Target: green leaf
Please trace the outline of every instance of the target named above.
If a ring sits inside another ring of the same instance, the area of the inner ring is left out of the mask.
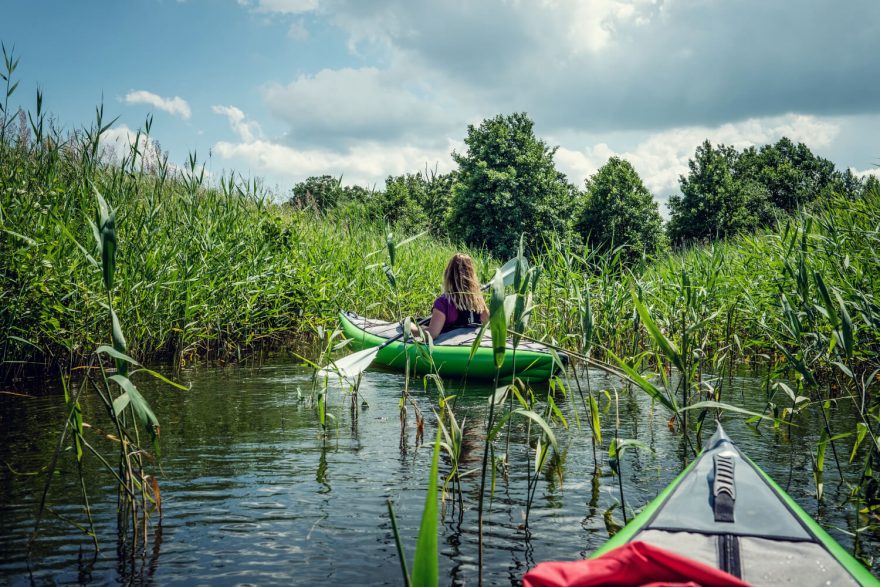
[[[191,388],[175,382],[169,379],[163,375],[155,371],[145,368],[140,368],[130,373],[131,377],[132,376],[137,373],[144,372],[161,381],[183,391],[189,391]]]
[[[435,440],[427,493],[415,552],[412,575],[412,585],[439,586],[438,532],[439,516],[437,498],[438,468],[440,448],[441,432],[438,428]]]
[[[550,442],[554,449],[558,451],[558,447],[557,442],[552,430],[543,418],[535,412],[531,410],[517,409],[513,413],[523,416],[532,420],[540,426]]]
[[[592,433],[595,441],[601,445],[602,441],[600,418],[599,407],[594,395],[590,392],[589,396],[591,416],[592,426]]]
[[[657,345],[659,346],[669,361],[678,368],[681,373],[686,373],[686,368],[682,357],[676,346],[669,340],[665,337],[651,317],[646,308],[638,298],[634,290],[632,295],[635,306],[641,319]]]
[[[721,402],[713,401],[701,401],[680,409],[682,412],[691,410],[714,409],[738,413],[771,421],[777,423],[782,423],[789,424],[787,421],[774,418],[759,413],[735,406]],[[790,424],[792,427],[796,424]]]
[[[1,231],[22,240],[28,247],[34,246],[37,244],[35,240],[20,233],[5,229]]]
[[[125,355],[127,349],[127,345],[117,316],[112,307],[110,311],[111,315],[112,333],[113,346],[119,354]],[[128,362],[118,358],[115,360],[117,369],[122,375],[126,375],[128,371]]]
[[[487,324],[482,324],[471,346],[469,355],[468,364],[472,361],[477,351],[480,347],[485,331],[487,327]]]
[[[663,391],[648,381],[643,377],[624,361],[616,356],[610,349],[608,353],[618,364],[629,379],[647,393],[650,397],[676,414],[680,411],[675,402],[674,398],[668,398]]]
[[[815,380],[812,373],[801,358],[791,354],[787,348],[777,342],[776,345],[785,356],[789,364],[802,375],[807,383],[814,384]]]
[[[386,237],[386,243],[389,256],[390,264],[392,267],[395,265],[396,255],[396,244],[392,232],[388,230]]]
[[[868,431],[868,428],[865,423],[861,422],[856,423],[857,429],[856,439],[852,449],[849,461],[851,463],[853,462],[856,456],[857,452],[865,437]]]
[[[159,423],[157,418],[147,402],[137,389],[135,385],[125,376],[118,374],[114,374],[108,378],[117,383],[122,389],[125,392],[114,400],[114,410],[118,417],[120,411],[116,409],[116,403],[123,397],[128,396],[128,402],[123,402],[122,410],[130,405],[140,423],[144,426],[148,433],[154,438],[158,435]]]
[[[495,275],[491,283],[490,288],[489,321],[492,338],[494,362],[497,369],[500,369],[504,363],[504,359],[506,350],[507,328],[507,319],[505,313],[505,297],[503,276],[500,269],[496,269]]]
[[[853,354],[854,338],[853,323],[843,300],[836,291],[835,295],[839,304],[841,319],[841,325],[842,341],[847,358],[852,358]]]
[[[93,225],[93,231],[97,229],[99,242],[102,258],[102,265],[105,287],[109,292],[112,288],[115,269],[116,238],[115,223],[115,212],[108,205],[98,190],[94,188],[95,194],[98,201],[98,207],[96,215],[96,227]]]
[[[95,353],[103,353],[108,355],[114,358],[128,363],[135,366],[141,366],[136,360],[129,356],[111,347],[105,345],[101,345],[96,349]]]
[[[113,409],[115,414],[120,415],[127,408],[130,403],[130,395],[127,393],[123,393],[113,400]]]
[[[97,268],[98,264],[94,257],[77,241],[65,224],[56,218],[56,225],[61,231],[83,254],[90,264]],[[89,221],[99,245],[100,247],[100,238],[93,222]]]
[[[548,395],[547,400],[550,408],[552,412],[559,420],[564,428],[568,430],[568,424],[561,410],[560,410],[552,396]]]
[[[7,339],[12,340],[25,344],[34,348],[43,354],[43,348],[31,341],[15,335],[7,335]]]
[[[589,288],[587,289],[580,305],[582,334],[583,336],[582,351],[585,355],[588,354],[592,346],[594,325],[591,304]],[[580,292],[578,289],[578,297],[580,298]]]
[[[389,283],[390,283],[391,287],[396,289],[397,285],[396,281],[396,277],[390,265],[383,265],[383,269],[385,273]]]
[[[423,236],[428,234],[429,230],[425,230],[398,243],[395,248],[398,249]]]
[[[610,458],[617,458],[618,461],[622,459],[626,451],[631,448],[641,450],[645,450],[650,452],[654,452],[653,449],[643,442],[635,439],[619,439],[619,438],[610,444],[608,454]]]
[[[814,272],[814,279],[828,318],[831,323],[832,328],[837,328],[837,318],[835,309],[823,278],[819,272]]]

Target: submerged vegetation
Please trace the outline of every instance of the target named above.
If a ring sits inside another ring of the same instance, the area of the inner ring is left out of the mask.
[[[486,423],[464,430],[464,415],[455,411],[455,384],[430,371],[418,386],[405,379],[400,403],[401,435],[407,434],[407,412],[414,409],[417,439],[424,433],[425,416],[411,399],[414,389],[437,389],[437,438],[430,485],[442,474],[440,498],[460,520],[465,514],[464,493],[475,488],[481,562],[483,517],[499,478],[524,467],[530,496],[523,527],[543,472],[550,479],[564,457],[555,434],[574,425],[588,427],[597,479],[605,461],[621,480],[627,451],[645,448],[633,439],[619,438],[615,390],[593,390],[583,368],[598,368],[617,377],[633,391],[647,393],[682,440],[684,462],[699,451],[704,420],[724,411],[741,414],[756,426],[784,427],[811,413],[825,422],[818,445],[810,448],[817,500],[822,501],[828,447],[866,529],[876,523],[880,492],[880,356],[880,192],[873,183],[801,198],[789,209],[756,212],[763,220],[725,230],[726,240],[669,252],[655,210],[634,170],[618,160],[587,183],[597,197],[614,200],[613,175],[625,174],[633,204],[622,215],[641,207],[652,234],[619,243],[621,233],[592,231],[593,217],[608,225],[607,206],[583,206],[583,215],[558,206],[578,199],[552,165],[552,150],[531,135],[531,122],[524,116],[500,117],[469,131],[468,147],[483,146],[513,127],[529,155],[524,167],[544,189],[541,201],[517,201],[515,171],[500,175],[467,155],[456,155],[462,171],[457,177],[419,174],[389,179],[381,196],[357,189],[340,197],[340,183],[329,176],[293,190],[292,202],[280,203],[258,183],[234,175],[208,178],[194,154],[181,169],[151,147],[151,119],[119,156],[101,142],[111,125],[99,107],[91,127],[69,133],[50,124],[39,93],[34,113],[11,117],[8,99],[16,87],[7,84],[0,148],[0,319],[3,325],[0,365],[5,382],[31,371],[61,367],[66,381],[73,367],[87,365],[100,375],[84,379],[104,400],[117,429],[122,475],[107,464],[130,499],[126,514],[134,526],[158,499],[136,428],[154,437],[159,422],[127,376],[135,360],[235,361],[260,348],[274,349],[303,336],[312,336],[322,348],[315,367],[344,347],[333,328],[339,308],[394,321],[425,313],[437,291],[444,264],[462,240],[472,243],[482,282],[489,282],[500,263],[493,254],[518,257],[512,294],[494,276],[489,327],[499,365],[506,337],[537,339],[568,353],[577,367],[537,391],[516,378],[494,381]],[[406,581],[436,577],[437,517],[431,492],[412,574],[402,564]],[[764,412],[747,412],[726,387],[730,375],[745,367],[764,378]],[[326,440],[332,433],[332,388],[315,376],[312,400]],[[479,467],[465,471],[462,456],[465,435],[478,428],[482,450]],[[76,396],[68,396],[70,434],[82,459],[84,433]],[[474,214],[493,218],[455,241],[444,235],[443,217],[453,226],[475,226]],[[850,402],[856,419],[846,430],[833,429],[829,413]],[[515,463],[510,446],[514,419],[524,430],[525,460]],[[488,182],[509,199],[483,200],[473,186]],[[357,385],[343,387],[340,404],[358,412]],[[576,422],[567,422],[557,404],[568,399],[580,406]],[[676,243],[706,237],[686,230],[680,221],[671,235]],[[570,216],[579,218],[581,235],[556,225]],[[717,165],[723,156],[706,145],[698,156]],[[687,181],[682,207],[698,191],[693,177]],[[761,176],[735,193],[747,200]],[[841,462],[861,462],[857,479]],[[620,482],[620,507],[625,522],[629,511]],[[600,413],[598,394],[606,393],[608,410]],[[15,63],[6,55],[7,83]]]

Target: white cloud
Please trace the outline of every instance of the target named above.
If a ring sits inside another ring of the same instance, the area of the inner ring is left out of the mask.
[[[171,98],[164,98],[154,93],[143,90],[131,91],[122,99],[128,104],[147,104],[173,115],[177,115],[186,120],[190,119],[191,115],[191,110],[189,105],[186,100],[178,96]]]
[[[461,112],[454,97],[448,95],[438,96],[417,77],[409,76],[407,70],[395,68],[384,70],[369,67],[356,69],[323,70],[314,75],[301,75],[293,82],[285,86],[274,84],[264,88],[264,98],[271,112],[289,124],[292,139],[298,141],[322,140],[326,143],[341,138],[355,140],[388,140],[411,134],[435,138],[456,125],[461,126]]]
[[[138,133],[127,126],[123,124],[110,128],[101,135],[101,141],[100,145],[103,156],[115,162],[119,162],[126,157],[131,157],[133,147],[137,141],[138,161],[142,161],[148,169],[155,168],[165,156],[158,142],[142,133]],[[176,169],[176,166],[169,164],[169,169]]]
[[[596,53],[608,46],[623,27],[636,25],[644,26],[650,23],[658,8],[658,3],[654,0],[545,0],[543,7],[547,13],[542,20],[544,27],[548,21],[562,34],[554,38],[566,41],[569,49],[574,53]]]
[[[859,170],[855,168],[850,168],[850,171],[857,177],[864,179],[869,176],[873,176],[880,179],[880,167],[876,167],[871,169]]]
[[[329,174],[343,177],[346,184],[373,185],[383,185],[386,176],[418,171],[427,165],[442,172],[450,171],[454,166],[450,153],[454,149],[462,150],[463,145],[449,141],[441,146],[429,148],[408,144],[368,141],[363,141],[343,149],[309,148],[298,148],[265,139],[261,134],[252,130],[257,124],[249,121],[239,108],[214,106],[215,112],[226,115],[239,135],[240,142],[221,141],[213,145],[212,152],[220,158],[235,163],[242,163],[256,174],[269,176],[277,180],[298,181],[313,175]]]
[[[213,112],[227,117],[232,128],[243,142],[252,142],[262,135],[262,131],[258,123],[251,121],[247,121],[244,112],[234,106],[228,106],[216,105],[211,107]]]
[[[161,165],[165,165],[169,173],[187,176],[194,174],[188,165],[179,165],[167,160],[167,153],[163,151],[158,141],[134,130],[123,124],[110,128],[101,135],[101,156],[115,163],[120,163],[123,158],[131,157],[133,147],[137,140],[138,162],[138,168],[142,163],[144,168],[147,172],[157,171]],[[212,173],[206,169],[205,163],[197,163],[194,172],[196,176],[203,174],[206,181],[212,178]]]
[[[722,144],[733,146],[740,150],[747,147],[772,143],[785,136],[796,142],[804,142],[813,150],[829,145],[838,133],[838,123],[812,116],[790,114],[783,116],[749,120],[712,127],[697,126],[669,129],[649,135],[632,148],[616,150],[603,142],[580,149],[561,147],[557,150],[556,160],[561,171],[565,172],[571,180],[582,185],[584,179],[595,173],[614,154],[629,161],[639,174],[649,190],[661,199],[678,190],[679,175],[686,175],[688,171],[688,160],[693,157],[696,149],[704,140],[709,139],[713,145]]]
[[[241,161],[255,173],[276,178],[282,177],[290,181],[298,181],[314,175],[328,174],[343,177],[346,184],[370,185],[384,186],[386,176],[415,172],[425,168],[426,164],[433,169],[435,164],[440,172],[448,172],[454,165],[450,156],[451,146],[442,149],[428,150],[410,145],[394,145],[367,142],[344,150],[300,149],[261,139],[250,142],[233,143],[229,142],[218,142],[212,148],[212,152],[221,158],[232,161]]]
[[[255,8],[257,12],[266,13],[293,14],[301,14],[315,11],[319,5],[319,0],[257,0]],[[245,1],[239,0],[239,4],[243,6],[251,5]]]

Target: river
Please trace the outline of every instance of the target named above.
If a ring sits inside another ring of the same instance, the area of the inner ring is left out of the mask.
[[[372,370],[364,377],[355,411],[342,392],[331,391],[329,432],[324,434],[309,398],[312,372],[288,360],[274,359],[255,367],[195,368],[176,373],[175,378],[193,387],[185,392],[141,378],[140,387],[161,422],[161,472],[162,518],[152,517],[149,548],[133,552],[116,546],[116,490],[111,477],[86,455],[88,487],[101,550],[95,555],[91,542],[70,521],[85,524],[73,452],[63,452],[47,498],[51,511],[43,517],[28,561],[27,549],[46,476],[39,469],[49,463],[65,419],[59,389],[0,395],[0,465],[0,584],[105,584],[216,585],[323,584],[400,585],[401,571],[385,500],[391,499],[411,565],[430,467],[431,448],[415,446],[415,420],[411,407],[403,435],[398,410],[403,376]],[[594,480],[590,437],[579,396],[556,399],[570,429],[557,431],[562,456],[542,473],[530,517],[530,533],[523,528],[528,470],[524,422],[516,422],[512,435],[510,475],[498,477],[485,522],[484,581],[490,585],[515,585],[537,561],[584,558],[609,538],[606,520],[623,521],[617,479],[611,475],[605,450],[599,452],[603,475]],[[880,553],[880,537],[874,529],[854,534],[864,523],[848,500],[849,486],[842,485],[830,449],[825,465],[825,498],[818,506],[811,463],[820,428],[815,415],[801,414],[790,431],[764,424],[756,431],[738,415],[725,416],[725,429],[741,447],[849,550],[869,559]],[[650,448],[626,453],[622,463],[627,517],[651,500],[683,467],[683,442],[666,426],[669,415],[636,390],[628,392],[599,373],[590,373],[592,387],[600,392],[605,448],[613,433],[615,389],[619,391],[620,437],[639,439]],[[477,584],[477,474],[465,479],[463,516],[447,497],[439,541],[441,584]],[[465,467],[479,467],[490,387],[470,383],[466,390],[447,389],[459,395],[454,411],[466,427]],[[737,403],[760,411],[764,398],[759,378],[736,377],[727,388]],[[416,382],[411,396],[426,416],[425,440],[434,440],[437,392]],[[101,407],[92,396],[82,402],[87,422],[100,421]],[[837,441],[839,462],[847,468],[852,438]],[[843,401],[833,417],[841,432],[850,412]],[[93,436],[94,443],[111,452],[110,443]],[[495,454],[502,455],[505,441],[498,442]],[[447,461],[441,460],[441,476],[449,470]],[[706,439],[715,427],[707,422]]]

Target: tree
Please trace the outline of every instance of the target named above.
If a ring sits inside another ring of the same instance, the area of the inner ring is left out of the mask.
[[[292,195],[288,202],[292,207],[300,209],[312,208],[318,211],[324,211],[335,206],[342,200],[344,192],[341,186],[341,178],[335,178],[329,175],[308,177],[305,181],[297,183],[292,190]]]
[[[880,181],[877,176],[873,175],[868,175],[863,181],[860,193],[861,197],[864,197],[870,194],[875,194],[880,195]]]
[[[389,176],[386,180],[386,185],[383,200],[383,215],[388,224],[397,224],[407,231],[419,228],[427,229],[428,218],[420,202],[424,199],[425,183],[421,175],[417,173],[403,175],[395,177]]]
[[[382,208],[382,215],[388,222],[399,225],[406,230],[430,230],[438,236],[444,232],[455,175],[453,173],[441,174],[426,167],[425,171],[397,176],[389,176],[386,180],[385,193],[381,194]]]
[[[556,150],[534,136],[532,122],[524,112],[484,120],[479,127],[469,125],[466,139],[467,154],[451,154],[459,167],[447,224],[451,236],[475,247],[486,247],[498,256],[507,257],[515,254],[520,236],[524,232],[528,243],[533,244],[552,233],[566,233],[573,202],[572,193],[577,191],[554,166],[553,159]]]
[[[751,180],[761,184],[767,189],[770,205],[789,214],[820,197],[826,190],[841,185],[842,177],[835,169],[833,163],[812,153],[810,149],[803,143],[796,144],[784,136],[773,145],[763,145],[759,151],[752,147],[745,150],[733,164],[733,172],[740,181]]]
[[[664,243],[662,223],[657,204],[637,173],[628,161],[617,157],[611,157],[608,162],[586,181],[586,202],[578,218],[575,229],[594,249],[609,250],[618,246],[624,246],[624,258],[629,261],[635,260],[643,254],[653,255]]]
[[[689,161],[689,175],[680,177],[681,196],[670,196],[669,205],[671,216],[668,229],[670,239],[676,246],[696,239],[722,238],[744,231],[757,229],[766,213],[769,192],[763,185],[751,179],[740,179],[734,176],[734,168],[738,159],[738,152],[732,147],[720,145],[716,148],[707,140],[696,149],[695,159]]]

